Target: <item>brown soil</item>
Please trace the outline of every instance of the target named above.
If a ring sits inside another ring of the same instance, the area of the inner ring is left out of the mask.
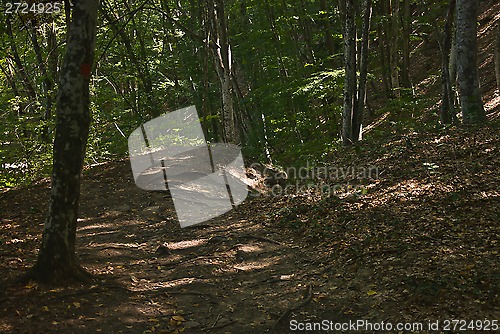
[[[357,152],[345,153],[332,161],[333,166],[378,166],[379,178],[337,180],[340,184],[367,189],[359,193],[345,191],[322,201],[314,191],[294,197],[259,197],[249,200],[232,212],[195,228],[181,229],[177,223],[171,201],[164,193],[143,191],[134,186],[128,160],[96,166],[86,170],[83,182],[77,253],[83,266],[98,278],[94,285],[48,288],[31,283],[19,287],[12,281],[33,264],[40,238],[49,185],[44,181],[28,189],[14,189],[1,194],[2,229],[0,250],[2,279],[0,299],[0,331],[7,333],[223,333],[288,333],[291,320],[343,322],[362,319],[374,322],[426,322],[438,319],[498,319],[500,315],[498,249],[498,189],[499,161],[497,124],[492,124],[470,136],[470,130],[456,129],[401,138],[395,135],[376,149],[361,147]]]

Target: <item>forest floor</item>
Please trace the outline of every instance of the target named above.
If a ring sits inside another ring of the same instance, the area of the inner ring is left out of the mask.
[[[438,99],[434,96],[439,90],[439,70],[430,78],[416,78],[416,87],[430,108],[424,113],[414,100],[398,109],[384,110],[382,105],[377,106],[376,120],[367,129],[367,140],[353,150],[336,150],[322,161],[330,178],[326,182],[310,175],[298,181],[302,189],[286,196],[259,196],[248,199],[233,211],[196,227],[180,229],[171,200],[165,193],[142,191],[134,185],[129,160],[96,165],[84,171],[77,237],[77,253],[82,265],[96,277],[94,284],[47,287],[35,283],[17,284],[15,280],[35,263],[50,191],[48,179],[26,187],[0,192],[0,333],[221,333],[242,334],[303,332],[316,334],[318,330],[294,331],[294,324],[327,321],[333,328],[320,332],[335,333],[335,325],[364,320],[366,325],[407,323],[424,326],[398,332],[429,332],[428,323],[440,320],[439,332],[444,332],[445,320],[480,320],[473,326],[495,327],[487,321],[500,320],[500,257],[499,194],[500,157],[499,153],[500,93],[495,90],[491,54],[483,51],[480,55],[480,74],[490,121],[484,128],[449,127],[441,129],[423,125],[434,123]],[[491,0],[480,18],[480,50],[491,50],[499,4]],[[424,46],[416,52],[418,68],[415,73],[430,73],[425,67],[439,67],[435,62],[437,46]],[[463,323],[454,329],[452,324],[447,333],[459,332]],[[362,174],[376,167],[376,174]],[[336,190],[327,198],[325,189]],[[465,329],[472,332],[467,321]]]
[[[498,120],[481,129],[453,128],[409,133],[406,137],[396,133],[329,158],[330,171],[376,167],[378,172],[366,178],[347,173],[333,180],[338,193],[323,199],[311,184],[313,178],[299,181],[310,190],[287,196],[260,196],[249,199],[236,209],[203,225],[180,229],[171,200],[165,193],[143,191],[135,186],[128,160],[99,165],[85,170],[82,187],[81,212],[78,224],[77,253],[82,265],[97,277],[94,284],[51,288],[32,283],[17,286],[13,280],[33,265],[40,240],[50,184],[45,180],[29,188],[13,189],[0,195],[1,224],[0,245],[0,332],[10,333],[289,333],[294,329],[292,320],[303,322],[331,321],[335,323],[362,320],[372,323],[422,323],[425,327],[429,321],[452,319],[491,320],[500,319],[499,212],[499,180],[500,170]]]

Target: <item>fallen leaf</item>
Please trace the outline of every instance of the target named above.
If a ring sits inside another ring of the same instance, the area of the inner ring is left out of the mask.
[[[172,319],[176,321],[184,322],[186,321],[182,316],[178,315],[174,315],[173,317],[172,315]]]

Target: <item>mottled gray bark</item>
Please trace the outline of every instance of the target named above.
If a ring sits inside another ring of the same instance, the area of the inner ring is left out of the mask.
[[[477,22],[478,0],[457,0],[456,43],[457,41],[457,69],[461,108],[464,123],[483,123],[486,119],[485,112],[482,100],[479,83],[477,60]]]
[[[26,277],[49,283],[57,283],[73,279],[82,280],[90,276],[79,266],[75,253],[76,228],[80,188],[80,179],[90,122],[89,100],[89,85],[93,61],[96,35],[97,15],[99,0],[79,0],[74,2],[72,17],[72,22],[69,28],[67,49],[61,70],[57,100],[56,117],[57,115],[53,162],[52,183],[49,212],[44,228],[42,241],[36,264]]]
[[[225,12],[224,3],[222,0],[214,0],[208,4],[209,8],[209,14],[211,21],[211,31],[218,47],[213,49],[216,69],[221,86],[222,104],[222,109],[223,135],[225,142],[230,143],[239,144],[240,140],[239,136],[234,107],[233,90],[233,82],[232,57],[231,48],[229,42],[227,20]]]

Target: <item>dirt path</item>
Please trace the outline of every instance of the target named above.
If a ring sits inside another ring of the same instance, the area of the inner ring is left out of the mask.
[[[0,332],[5,333],[251,333],[316,333],[320,331],[292,331],[293,321],[343,323],[362,320],[374,323],[423,323],[443,319],[491,320],[500,319],[498,247],[500,228],[498,224],[498,132],[494,123],[471,139],[467,131],[409,137],[413,144],[411,150],[403,138],[393,138],[376,150],[361,148],[361,152],[337,157],[338,166],[377,164],[381,170],[379,179],[363,180],[366,194],[319,200],[307,195],[276,198],[259,197],[248,201],[226,215],[192,228],[180,229],[170,200],[166,193],[141,191],[133,182],[128,160],[93,167],[84,173],[77,250],[81,263],[98,278],[94,284],[50,289],[31,283],[24,286],[12,284],[13,279],[33,265],[39,243],[49,191],[47,181],[25,189],[14,189],[0,195]],[[339,332],[325,329],[324,333]]]
[[[315,276],[321,277],[321,267],[316,273],[308,271],[316,259],[287,235],[265,227],[262,219],[252,217],[266,201],[258,199],[245,204],[229,214],[194,228],[181,229],[176,221],[172,201],[163,193],[142,191],[134,186],[127,161],[107,165],[87,174],[82,186],[81,214],[78,231],[78,252],[82,265],[99,278],[95,285],[49,290],[30,284],[19,291],[18,287],[8,288],[15,296],[4,295],[2,301],[2,329],[12,333],[75,332],[137,333],[147,331],[152,332],[175,333],[184,330],[188,333],[263,333],[274,329],[279,333],[293,309],[305,309],[313,300]],[[18,209],[2,222],[14,222],[19,215],[40,215],[47,194],[46,183],[34,188],[34,196],[27,193],[9,193]],[[7,260],[11,275],[19,273],[33,262],[34,254],[23,251],[20,247],[36,246],[39,237],[27,234],[18,243],[9,242],[10,249],[28,257],[27,261],[11,256]],[[21,226],[16,224],[11,231],[21,232]]]

